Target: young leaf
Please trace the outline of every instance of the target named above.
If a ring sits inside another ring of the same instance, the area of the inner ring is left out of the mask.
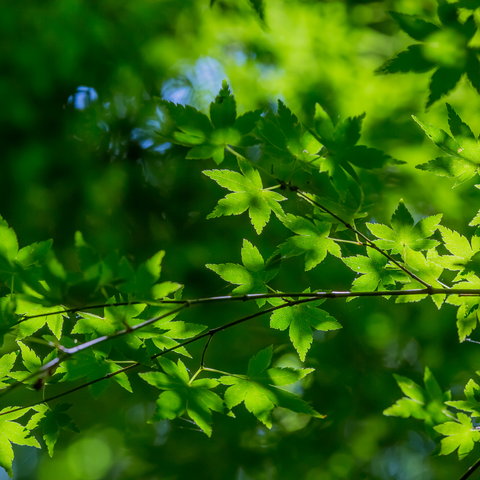
[[[474,443],[480,441],[480,432],[473,429],[471,419],[463,413],[458,413],[457,417],[460,423],[452,422],[447,422],[434,427],[436,431],[448,437],[441,440],[441,448],[440,455],[447,455],[458,449],[458,455],[460,460],[464,458],[474,448]]]
[[[396,416],[404,418],[412,417],[423,420],[430,426],[446,421],[448,418],[443,412],[445,409],[445,403],[451,399],[451,395],[449,391],[442,394],[441,390],[430,370],[426,366],[424,376],[424,383],[427,389],[423,389],[409,378],[394,374],[395,379],[402,391],[407,397],[404,397],[382,412],[388,416]]]
[[[443,268],[432,261],[437,257],[433,250],[429,250],[426,257],[420,252],[418,252],[408,249],[405,255],[405,262],[409,270],[430,285],[439,288],[443,288],[443,286],[438,280],[443,271]],[[400,296],[396,298],[396,303],[403,303],[416,302],[423,299],[428,295],[410,295],[405,297]],[[440,309],[445,299],[446,295],[444,294],[436,294],[431,296],[432,301],[436,304],[437,308]],[[404,290],[425,288],[422,284],[415,280],[413,280],[402,288]]]
[[[206,159],[213,158],[216,164],[220,164],[224,160],[226,147],[230,145],[241,147],[254,145],[259,143],[251,134],[260,118],[262,111],[261,109],[247,113],[237,118],[235,100],[229,89],[228,82],[224,80],[220,92],[210,106],[210,114],[211,120],[204,114],[189,106],[176,105],[170,102],[161,102],[162,106],[168,111],[170,122],[164,122],[161,132],[159,132],[160,138],[167,142],[188,147],[191,147],[186,156],[187,159]]]
[[[384,255],[380,254],[377,250],[367,247],[367,257],[359,255],[341,259],[348,267],[358,274],[363,274],[355,279],[352,285],[352,291],[368,291],[383,290],[387,289],[396,283],[396,281],[408,281],[408,276],[399,270],[386,269],[389,260]]]
[[[282,195],[267,189],[263,189],[262,181],[258,171],[251,167],[248,161],[238,158],[238,163],[242,174],[228,170],[211,170],[202,172],[207,176],[211,178],[221,186],[235,193],[228,194],[226,197],[220,200],[212,213],[207,216],[207,218],[215,218],[224,215],[238,215],[248,210],[251,221],[257,233],[260,234],[265,226],[268,222],[272,210],[278,217],[282,217],[284,213],[278,202],[286,200]]]
[[[36,318],[22,321],[19,326],[17,332],[17,340],[21,340],[31,335],[46,325],[59,341],[61,338],[64,318],[68,315],[64,313],[65,309],[62,305],[49,307],[45,307],[25,295],[19,295],[16,297],[17,303],[16,313],[27,316],[35,316]],[[37,316],[43,314],[50,314],[56,312],[59,314],[43,316]]]
[[[472,417],[480,417],[480,404],[477,399],[475,393],[480,391],[480,387],[475,381],[471,379],[467,384],[464,390],[466,401],[452,401],[444,402],[448,405],[460,410],[470,413]]]
[[[0,215],[0,256],[7,260],[9,262],[13,262],[16,258],[19,249],[17,237],[13,229],[9,227],[8,223]]]
[[[265,293],[269,292],[266,285],[278,272],[278,269],[267,269],[263,258],[257,248],[253,245],[248,240],[244,239],[241,254],[244,267],[237,264],[207,264],[206,267],[218,274],[223,280],[239,286],[232,291],[233,294]],[[265,304],[266,299],[261,299],[256,302],[260,307]]]
[[[220,383],[229,386],[225,393],[225,403],[229,410],[243,402],[248,411],[269,428],[272,427],[271,413],[277,405],[297,413],[303,413],[318,418],[325,417],[318,413],[298,396],[284,390],[278,387],[294,383],[313,371],[313,369],[274,368],[268,369],[272,359],[273,348],[269,346],[250,359],[246,379],[239,376],[224,376],[219,379]]]
[[[323,331],[337,330],[343,327],[326,311],[316,308],[309,304],[301,304],[280,309],[273,312],[270,321],[270,327],[280,330],[284,330],[289,329],[289,335],[293,345],[303,362],[313,340],[312,329]],[[314,302],[318,306],[325,301]]]
[[[473,236],[470,243],[467,238],[461,235],[457,232],[449,229],[443,226],[439,226],[445,246],[452,255],[437,256],[432,257],[432,261],[438,265],[449,270],[459,272],[454,281],[458,281],[467,278],[476,272],[472,270],[475,266],[474,263],[476,255],[480,250],[480,236]]]
[[[161,273],[161,267],[162,261],[165,255],[165,251],[160,251],[140,265],[135,273],[127,260],[123,258],[119,267],[119,273],[124,282],[117,287],[122,292],[130,294],[134,299],[142,301],[152,301],[164,298],[180,289],[181,285],[177,283],[169,281],[158,283]]]
[[[282,244],[278,246],[278,251],[283,257],[287,258],[300,255],[305,254],[305,271],[311,270],[325,259],[327,252],[337,257],[341,257],[341,248],[331,239],[327,238],[330,232],[331,224],[314,220],[314,223],[303,217],[288,214],[280,218],[280,219],[285,226],[298,235],[289,238]]]
[[[12,464],[14,456],[13,450],[11,444],[33,446],[37,448],[41,448],[38,442],[30,433],[29,429],[14,421],[27,413],[29,409],[25,409],[0,416],[0,466],[4,468],[10,477],[13,478]],[[0,412],[3,413],[14,409],[17,407],[7,407]]]
[[[371,233],[381,240],[374,240],[377,246],[385,250],[391,250],[392,254],[399,254],[405,258],[406,247],[416,251],[429,250],[439,245],[439,241],[428,239],[437,229],[442,216],[441,214],[425,218],[421,220],[415,225],[412,217],[401,198],[398,206],[391,219],[390,223],[392,228],[390,228],[385,225],[367,223],[367,226]]]
[[[457,313],[457,327],[460,341],[463,342],[477,326],[479,318],[480,297],[476,296],[461,296],[451,294],[447,299],[447,303],[459,306]],[[469,275],[466,281],[455,284],[451,291],[453,293],[456,288],[479,289],[480,287],[480,278],[475,275]]]
[[[211,436],[212,430],[211,422],[212,416],[212,411],[223,412],[223,402],[221,398],[210,390],[219,384],[218,380],[208,378],[191,381],[187,369],[180,359],[176,364],[166,358],[160,357],[159,362],[165,373],[151,372],[139,374],[146,382],[161,390],[165,390],[158,398],[154,414],[150,422],[155,422],[166,419],[173,419],[179,417],[185,413],[192,419],[207,436]]]
[[[72,331],[73,334],[87,334],[96,332],[100,335],[111,335],[116,331],[128,327],[129,323],[132,318],[136,317],[146,308],[146,304],[133,304],[129,305],[123,305],[108,307],[104,309],[105,314],[104,318],[88,312],[78,312],[79,319]],[[106,303],[115,303],[115,297],[111,297]]]

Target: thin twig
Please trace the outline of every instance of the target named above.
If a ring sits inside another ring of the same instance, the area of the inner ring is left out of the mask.
[[[184,302],[184,304],[160,316],[154,317],[132,327],[129,327],[110,335],[106,335],[90,340],[72,348],[62,348],[61,353],[57,358],[51,360],[36,371],[32,373],[22,380],[9,385],[4,391],[0,393],[0,398],[1,398],[29,380],[43,374],[47,374],[47,372],[55,370],[61,363],[75,354],[99,344],[131,333],[139,329],[156,322],[177,312],[188,306],[188,302]]]
[[[480,459],[478,459],[467,471],[459,480],[465,480],[469,478],[480,466]]]
[[[365,235],[353,226],[331,211],[314,200],[309,197],[307,193],[297,190],[297,195],[305,199],[311,203],[315,205],[327,213],[340,222],[346,227],[365,240],[368,246],[374,249],[384,256],[402,270],[413,279],[425,286],[430,292],[434,288],[398,262],[390,255],[378,246]]]
[[[444,288],[433,288],[401,290],[369,291],[360,291],[356,292],[348,291],[329,291],[305,293],[306,292],[294,292],[259,294],[229,295],[220,296],[216,296],[187,300],[159,300],[151,305],[157,306],[162,305],[179,305],[187,303],[191,305],[227,301],[247,301],[270,298],[279,298],[287,296],[297,298],[301,297],[318,296],[318,298],[357,297],[367,296],[402,295],[408,295],[425,294],[429,295],[438,294],[453,294],[461,296],[480,296],[480,289],[459,289],[446,287]],[[78,312],[105,307],[112,307],[139,304],[145,304],[150,305],[149,302],[140,302],[120,303],[86,306],[80,308],[70,309],[63,312],[51,312],[24,318],[20,321],[25,321],[37,317],[55,315],[61,313]],[[358,242],[351,242],[356,244]]]
[[[150,359],[152,360],[209,336],[211,337],[217,333],[262,315],[290,306],[289,304],[282,304],[282,305],[271,307],[266,309],[228,323],[222,326],[211,329],[208,331],[182,343],[151,356]],[[24,409],[31,408],[38,405],[52,401],[84,388],[106,379],[110,378],[142,365],[139,361],[115,372],[113,372],[64,392],[31,404],[13,409],[5,412],[0,412],[0,416],[9,414]],[[316,297],[310,297],[305,299],[299,300],[295,302],[291,302],[291,304],[296,305],[311,302],[318,300]]]

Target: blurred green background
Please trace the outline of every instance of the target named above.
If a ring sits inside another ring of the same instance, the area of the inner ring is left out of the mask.
[[[375,68],[414,42],[395,25],[388,10],[417,15],[435,22],[436,2],[428,0],[346,1],[266,0],[264,24],[246,0],[175,0],[54,0],[18,2],[7,0],[0,4],[0,130],[2,134],[2,169],[0,175],[0,213],[16,231],[21,245],[52,238],[58,257],[71,269],[78,267],[73,246],[74,231],[81,230],[87,241],[104,253],[116,249],[138,263],[165,248],[163,279],[184,283],[186,299],[229,292],[205,263],[239,263],[242,238],[252,241],[266,259],[290,233],[275,218],[258,238],[246,216],[205,220],[225,191],[200,172],[216,167],[212,161],[185,161],[152,135],[163,118],[152,99],[160,97],[207,111],[224,78],[229,80],[240,113],[260,107],[275,107],[278,97],[306,124],[311,124],[316,101],[335,118],[367,113],[360,143],[380,149],[407,164],[364,175],[370,208],[367,219],[387,224],[401,197],[416,219],[443,212],[443,224],[470,236],[469,222],[478,211],[480,194],[472,180],[452,191],[453,182],[413,168],[440,154],[411,118],[411,114],[447,130],[446,106],[441,100],[424,112],[430,74],[374,75]],[[398,373],[420,382],[427,364],[443,387],[458,395],[480,364],[480,346],[457,341],[454,307],[446,305],[439,312],[429,299],[419,304],[396,305],[383,299],[331,300],[324,305],[344,326],[342,331],[317,335],[304,365],[317,369],[301,387],[306,400],[327,417],[316,421],[278,410],[272,431],[263,427],[241,407],[236,419],[215,415],[212,439],[180,421],[149,424],[157,393],[131,373],[133,396],[113,385],[95,401],[86,390],[66,398],[81,434],[61,434],[54,457],[28,447],[15,447],[14,471],[17,479],[89,479],[330,480],[347,479],[448,480],[459,478],[479,454],[478,448],[462,463],[455,456],[431,457],[434,446],[420,422],[382,416],[382,411],[402,396],[391,374]],[[244,373],[249,357],[273,343],[277,365],[301,366],[285,333],[269,330],[267,317],[216,336],[207,355],[209,367]],[[353,278],[351,270],[330,256],[322,265],[305,274],[300,258],[287,260],[274,284],[284,291],[300,291],[307,287],[348,290]],[[480,132],[480,97],[464,79],[447,99],[474,132]],[[252,312],[252,305],[193,307],[181,319],[214,326]],[[195,372],[202,345],[193,347],[189,368]],[[17,405],[33,400],[31,391],[14,395]],[[285,211],[295,211],[298,203],[291,194]],[[234,159],[227,157],[224,168],[235,167]]]

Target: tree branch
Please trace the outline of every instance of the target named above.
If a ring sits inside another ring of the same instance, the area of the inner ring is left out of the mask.
[[[430,292],[433,288],[433,287],[402,265],[397,261],[390,255],[378,246],[365,235],[349,223],[345,221],[337,215],[328,209],[309,197],[307,193],[297,190],[297,195],[305,199],[327,213],[340,222],[346,227],[354,232],[358,236],[364,239],[368,246],[374,249],[384,256],[402,270],[413,279],[426,287]]]
[[[222,326],[214,328],[182,343],[151,356],[150,359],[152,360],[190,344],[209,336],[210,338],[208,343],[215,334],[242,323],[262,315],[293,305],[297,305],[318,300],[317,296],[308,298],[272,307],[266,309],[228,323]],[[103,380],[107,379],[142,365],[139,361],[115,372],[112,372],[108,374],[64,392],[31,404],[13,409],[5,412],[0,412],[0,416],[8,414],[52,401],[84,388]],[[150,324],[155,319],[151,319]],[[156,317],[155,321],[160,319]],[[40,374],[40,371],[35,373]],[[7,392],[3,392],[2,395]]]
[[[459,480],[465,480],[469,478],[480,466],[480,459],[478,459],[467,471]]]

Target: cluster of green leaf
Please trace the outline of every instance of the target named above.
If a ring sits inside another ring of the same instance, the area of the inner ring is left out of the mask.
[[[360,143],[365,114],[339,119],[316,102],[312,118],[302,121],[280,99],[276,109],[260,108],[238,116],[236,101],[226,80],[206,114],[197,108],[155,99],[162,117],[155,139],[167,145],[171,155],[191,166],[194,161],[211,161],[226,168],[203,170],[204,175],[229,191],[205,217],[212,219],[241,215],[247,211],[260,248],[244,237],[240,254],[242,265],[227,257],[224,263],[204,265],[234,287],[230,295],[182,300],[183,286],[173,281],[161,281],[163,249],[135,268],[128,258],[113,250],[102,256],[77,232],[74,239],[78,263],[76,270],[63,265],[52,250],[52,241],[37,242],[20,249],[14,230],[0,216],[0,339],[7,349],[0,359],[0,398],[8,399],[13,389],[43,390],[44,399],[35,404],[7,406],[0,411],[1,465],[12,477],[13,444],[40,447],[40,434],[51,456],[62,430],[79,431],[68,413],[71,404],[53,401],[85,386],[96,399],[114,382],[128,392],[135,393],[128,372],[138,368],[140,378],[160,391],[151,421],[188,419],[207,435],[212,436],[214,413],[235,417],[241,403],[264,427],[273,428],[276,408],[318,419],[325,417],[306,401],[290,387],[313,372],[313,368],[271,367],[276,351],[272,346],[251,353],[246,373],[226,372],[204,366],[205,354],[214,335],[269,313],[271,334],[284,331],[300,361],[304,363],[318,333],[339,331],[343,326],[326,310],[335,299],[377,295],[401,303],[419,302],[430,297],[439,310],[446,304],[457,306],[457,326],[460,342],[466,340],[480,321],[480,236],[477,231],[469,238],[440,224],[441,213],[414,220],[413,210],[401,199],[387,226],[368,214],[373,195],[363,187],[363,178],[386,170],[399,171],[402,163],[381,150]],[[472,39],[477,31],[473,12],[480,4],[475,0],[454,3],[438,0],[439,25],[401,13],[391,13],[404,32],[423,44],[413,45],[379,69],[379,73],[424,72],[434,69],[427,107],[452,90],[465,72],[475,89],[480,92],[479,63]],[[424,389],[405,376],[394,375],[405,396],[384,412],[386,416],[412,417],[423,420],[434,439],[443,434],[440,453],[446,455],[458,449],[460,459],[469,453],[480,438],[474,419],[480,417],[479,386],[471,379],[465,389],[466,400],[452,400],[449,392],[443,393],[429,369],[425,368]],[[447,154],[416,167],[426,172],[453,178],[457,186],[473,178],[479,170],[478,140],[452,107],[447,104],[450,135],[413,117],[429,138]],[[295,293],[282,289],[282,267],[300,257],[299,269],[329,278],[327,261],[352,271],[351,282],[340,292],[301,285]],[[203,303],[251,301],[257,308],[251,314],[215,327],[203,319],[199,324],[175,319],[185,308]],[[193,375],[181,359],[172,360],[165,355],[183,355],[185,361],[192,359],[187,346],[204,338],[207,342]],[[258,236],[265,234],[275,221],[283,233],[266,256]],[[249,1],[263,23],[266,11],[262,1]],[[480,225],[480,211],[469,225]],[[28,413],[28,421],[16,422]],[[461,411],[454,415],[446,407]]]
[[[421,43],[414,44],[378,68],[377,72],[382,74],[403,73],[408,72],[423,73],[435,69],[430,81],[430,91],[427,103],[427,108],[453,89],[465,74],[474,88],[480,93],[480,63],[477,56],[478,47],[470,45],[477,30],[473,12],[465,18],[460,19],[459,7],[474,10],[479,7],[476,2],[456,2],[452,3],[445,0],[437,0],[437,8],[438,24],[414,16],[396,12],[390,12],[394,20],[398,23],[399,27],[413,39]]]
[[[469,380],[464,390],[465,400],[451,401],[452,396],[450,391],[443,393],[430,370],[426,367],[424,377],[425,389],[406,377],[394,375],[398,385],[406,396],[399,400],[395,404],[384,411],[384,415],[406,418],[411,417],[422,420],[431,429],[445,436],[441,441],[440,455],[448,455],[458,449],[458,455],[461,460],[470,453],[474,447],[475,443],[480,441],[480,434],[475,419],[480,417],[480,404],[477,398],[480,388],[474,380]],[[456,409],[457,413],[449,411],[448,406]]]

